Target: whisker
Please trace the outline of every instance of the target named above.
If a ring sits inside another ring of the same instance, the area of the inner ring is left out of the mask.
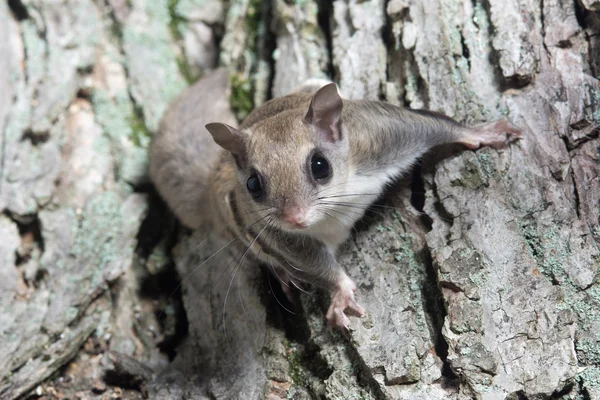
[[[298,279],[295,275],[288,270],[283,264],[280,264],[280,266],[284,271],[288,277],[290,281],[296,288],[305,293],[310,294],[304,290],[297,285],[294,281],[294,279]],[[287,264],[293,269],[302,273],[306,273],[304,270],[292,265],[286,257],[282,257]],[[286,248],[289,253],[291,253],[289,249]]]
[[[242,274],[238,274],[237,280],[238,295],[238,299],[242,308],[245,318],[249,325],[254,325],[252,328],[253,332],[257,332],[258,331],[257,327],[253,323],[254,321],[250,319],[243,301],[241,294],[239,280],[239,276]],[[262,253],[262,248],[260,248],[256,256],[257,260],[259,258],[261,251]],[[243,264],[240,264],[240,268],[241,268]],[[254,336],[258,337],[258,334]]]
[[[210,232],[205,239],[201,241],[198,245],[196,245],[194,249],[189,252],[193,253],[197,251],[210,237],[214,232]],[[246,212],[248,213],[239,214],[243,216],[267,210],[274,207],[265,207],[267,208]],[[267,217],[269,215],[265,215],[260,219],[256,221],[252,224],[245,228],[244,231],[248,229],[253,225],[258,222]],[[234,217],[227,219],[225,223],[231,222],[236,218]],[[235,237],[238,237],[242,235],[239,235]],[[172,294],[168,297],[170,298]]]
[[[383,205],[364,203],[360,203],[338,202],[326,202],[324,203],[328,204],[353,207],[363,209],[367,209],[372,207],[389,209],[400,210],[401,208],[399,207]]]
[[[327,204],[327,208],[328,210],[336,212],[340,214],[347,215],[332,206],[342,207],[346,208],[345,212],[350,212],[356,215],[359,219],[363,217],[367,212],[373,213],[380,216],[385,216],[382,212],[374,209],[369,206],[365,206],[348,203],[346,204],[334,202],[325,202],[319,204],[323,205]],[[355,211],[359,209],[361,211]]]
[[[270,216],[268,214],[257,220],[243,229],[241,234],[236,236],[215,252],[182,278],[178,284],[169,295],[166,300],[168,300],[180,289],[183,284],[185,280],[187,280],[201,267],[230,245],[235,241],[239,239],[246,231],[256,224]],[[207,235],[207,237],[198,244],[194,249],[192,253],[198,250],[211,236],[214,233],[212,232]],[[158,319],[160,320],[165,311],[163,308],[159,314]]]
[[[357,176],[353,176],[349,182],[341,182],[335,185],[330,186],[325,188],[321,190],[316,193],[317,194],[323,193],[343,185],[351,185],[352,183],[365,181],[372,182],[375,180],[382,182],[384,182],[388,181],[388,179],[384,179],[371,176],[363,176],[359,177]]]
[[[354,208],[378,214],[383,216],[384,214],[373,209],[373,208],[386,209],[398,211],[402,211],[404,208],[392,206],[377,204],[360,203],[356,203],[334,202],[329,201],[327,202],[321,202],[317,204],[325,204],[341,206],[341,207]],[[430,216],[425,212],[413,208],[415,212],[422,216]],[[452,220],[438,215],[437,218],[447,222],[452,222]],[[335,209],[329,209],[332,211]]]
[[[379,215],[383,215],[378,210],[364,209],[357,206],[358,211],[352,207],[348,206],[337,206],[340,207],[344,207],[344,210],[340,210],[335,207],[331,205],[327,205],[325,206],[321,204],[321,207],[325,210],[331,211],[341,215],[345,217],[352,217],[348,214],[352,214],[354,221],[356,221],[362,218],[366,213],[368,211],[372,212]],[[354,226],[354,222],[353,222],[352,226]]]
[[[270,289],[273,296],[281,308],[293,315],[297,314],[290,310],[281,303],[274,291],[271,282],[270,277],[270,273],[267,272],[267,276]],[[279,277],[278,279],[281,283],[286,285],[289,289],[289,286],[283,282]],[[274,268],[271,263],[272,270],[273,268],[273,273],[276,274]]]
[[[254,213],[258,213],[267,211],[271,210],[275,211],[274,207],[264,207],[266,208],[256,209],[258,210],[253,210],[243,213],[238,213],[238,216],[246,216]],[[231,221],[235,219],[235,217],[233,217],[228,220]]]
[[[245,260],[251,248],[254,244],[260,235],[270,223],[270,221],[265,224],[265,225],[252,241],[250,243],[247,247],[238,264],[234,270],[232,278],[229,283],[225,298],[225,302],[223,310],[223,316],[224,314],[227,301],[229,293],[232,283],[234,277],[237,272],[238,269],[242,264]]]
[[[345,228],[349,230],[350,228],[345,224],[338,218],[326,211],[324,211],[325,214],[331,218],[335,219],[338,222]]]
[[[294,279],[296,279],[301,280],[290,271],[282,264],[280,266],[284,271],[290,280],[291,283],[302,292],[310,294],[301,288],[296,284],[295,285]],[[284,257],[282,257],[287,264],[293,269],[302,273],[306,273],[304,270],[297,267],[292,264]]]
[[[330,202],[322,202],[317,204],[320,206],[326,206],[323,208],[334,211],[340,211],[338,210],[332,206],[337,206],[341,205],[336,203]],[[351,212],[357,215],[361,216],[365,213],[357,211],[356,211],[352,209],[346,211]],[[356,207],[345,206],[349,208],[354,208],[366,211],[369,208],[363,208],[358,206]]]
[[[247,247],[238,264],[234,269],[232,273],[232,276],[229,282],[225,297],[224,302],[222,313],[222,325],[226,343],[228,343],[226,325],[225,319],[226,313],[226,309],[228,298],[231,288],[232,284],[239,269],[244,262],[251,248],[261,234],[272,221],[268,221],[265,225],[252,241]],[[232,347],[229,344],[228,347]]]
[[[286,286],[291,289],[289,285],[281,280],[276,272],[272,262],[273,258],[273,257],[270,256],[269,259],[271,266],[279,281]],[[284,266],[280,265],[280,268],[282,268],[284,272],[285,272],[289,280],[290,275],[287,270]],[[274,238],[274,236],[272,236],[271,239],[269,246],[271,249]],[[278,233],[280,232],[278,231],[277,231]]]
[[[280,265],[280,267],[287,276],[291,284],[299,290],[305,293],[310,295],[310,294],[298,286],[294,281],[294,279],[299,279],[295,275],[290,272],[284,265]],[[298,268],[294,266],[284,257],[283,257],[287,264],[288,264],[293,268],[301,272],[305,272],[303,270]],[[278,277],[278,279],[280,283],[291,289],[291,288],[288,284],[284,282]],[[270,257],[269,260],[272,268],[276,275],[278,275],[275,271],[274,267],[272,263],[272,257]],[[271,240],[269,247],[273,248],[272,247],[272,243],[274,238],[272,235]],[[276,232],[278,237],[280,237],[280,232],[276,227]],[[280,227],[282,223],[277,221],[275,221]],[[289,248],[288,251],[289,253]]]
[[[290,281],[295,288],[307,295],[311,296],[314,294],[311,292],[309,292],[305,290],[299,286],[292,280],[290,280]]]
[[[268,214],[252,223],[242,230],[242,234],[238,235],[231,240],[196,267],[184,277],[176,288],[171,293],[168,298],[170,298],[181,286],[183,281],[189,279],[191,275],[195,273],[200,267],[209,261],[215,256],[236,240],[240,238],[245,232],[257,223],[270,216]],[[208,240],[213,233],[212,231],[205,239],[196,246],[195,251]]]
[[[243,251],[242,249],[234,255],[227,265],[223,270],[219,276],[216,282],[211,285],[209,296],[210,300],[213,296],[213,291],[216,286],[224,274],[231,266],[236,261]],[[225,333],[225,342],[227,346],[230,353],[233,354],[232,348],[227,338],[227,336]],[[229,365],[230,363],[224,355],[220,354],[221,360],[226,364],[224,365]]]
[[[213,284],[213,286],[216,286],[227,271],[231,265],[232,262],[230,262],[227,266],[221,273],[217,279]],[[271,216],[269,215],[264,216],[266,217],[260,218],[262,219],[256,222],[259,222],[264,219]],[[236,254],[235,258],[237,258],[237,256],[244,250],[242,250]],[[243,233],[244,233],[252,226],[250,226],[246,229],[245,229]],[[266,226],[269,224],[267,223],[265,226]],[[239,235],[238,238],[242,235]]]
[[[358,231],[356,228],[355,224],[352,224],[350,228],[345,224],[338,218],[330,214],[326,211],[322,211],[325,213],[329,216],[335,219],[347,229],[352,230],[356,233],[358,233]],[[342,215],[343,216],[347,216],[344,212],[337,210],[333,208],[326,208],[330,211],[335,212]],[[355,212],[357,214],[362,217],[362,215],[364,214]]]
[[[295,270],[301,272],[305,273],[305,271],[304,270],[297,267],[291,264],[288,260],[284,258],[287,264]]]
[[[219,253],[236,240],[240,238],[246,231],[256,224],[270,216],[267,214],[258,220],[249,225],[245,228],[242,230],[242,234],[238,235],[231,240],[226,244],[214,253],[208,258],[191,271],[188,275],[186,275],[185,279],[187,279],[194,273],[203,265],[210,260]],[[174,290],[177,290],[181,284],[180,282],[180,285]]]
[[[348,193],[346,194],[341,194],[337,195],[325,196],[317,198],[317,200],[320,200],[334,198],[348,197],[357,196],[378,196],[382,194],[380,193]]]
[[[346,185],[348,183],[346,182],[340,182],[340,183],[327,187],[324,188],[320,190],[315,193],[317,195],[327,191],[338,187],[342,185]]]

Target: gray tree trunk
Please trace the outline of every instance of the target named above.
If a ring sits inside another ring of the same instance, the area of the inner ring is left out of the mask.
[[[253,0],[11,0],[0,4],[0,399],[34,396],[49,398],[280,399],[600,399],[600,3],[595,0],[427,0],[257,1]],[[151,190],[147,175],[147,146],[169,102],[196,78],[219,63],[231,72],[231,102],[238,119],[270,97],[287,93],[306,78],[333,76],[346,98],[382,98],[394,104],[440,111],[470,124],[506,116],[525,131],[525,138],[504,151],[448,149],[426,156],[413,179],[399,182],[358,228],[339,258],[358,285],[360,302],[369,310],[364,319],[353,318],[351,341],[324,326],[327,295],[315,290],[301,295],[302,309],[292,309],[267,273],[248,262],[241,268],[203,269],[200,262],[223,246],[202,231],[183,232]]]

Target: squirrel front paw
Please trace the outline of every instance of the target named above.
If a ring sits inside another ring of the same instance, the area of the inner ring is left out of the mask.
[[[354,294],[356,290],[356,286],[354,282],[348,278],[344,282],[339,285],[337,289],[332,294],[332,299],[331,304],[326,315],[327,320],[330,326],[340,329],[343,333],[347,335],[350,329],[350,322],[345,312],[347,310],[349,314],[357,316],[363,316],[366,310],[355,301]]]

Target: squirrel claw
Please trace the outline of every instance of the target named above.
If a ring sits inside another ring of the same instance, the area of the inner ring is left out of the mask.
[[[344,284],[339,286],[337,290],[333,294],[331,304],[326,315],[328,321],[330,326],[340,329],[347,337],[350,330],[350,321],[345,312],[347,310],[348,314],[360,317],[364,315],[365,309],[356,302],[354,298],[354,293],[356,290],[356,285],[350,279]]]

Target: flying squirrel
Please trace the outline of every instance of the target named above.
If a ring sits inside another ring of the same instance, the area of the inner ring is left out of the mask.
[[[237,129],[229,107],[226,70],[217,68],[186,90],[171,104],[151,145],[150,176],[159,193],[182,223],[191,228],[199,228],[201,221],[212,220],[210,225],[220,227],[216,233],[246,250],[258,261],[272,266],[286,293],[294,286],[309,282],[331,293],[331,303],[326,315],[329,324],[347,333],[349,328],[348,314],[362,316],[366,311],[355,299],[356,285],[336,259],[336,250],[349,237],[352,228],[369,206],[379,198],[388,184],[408,171],[421,156],[435,146],[456,143],[474,150],[486,145],[501,149],[522,136],[521,131],[505,119],[473,127],[466,126],[444,115],[429,111],[406,109],[382,101],[342,99],[334,83],[323,84],[323,80],[309,80],[293,93],[269,101],[252,111]]]

